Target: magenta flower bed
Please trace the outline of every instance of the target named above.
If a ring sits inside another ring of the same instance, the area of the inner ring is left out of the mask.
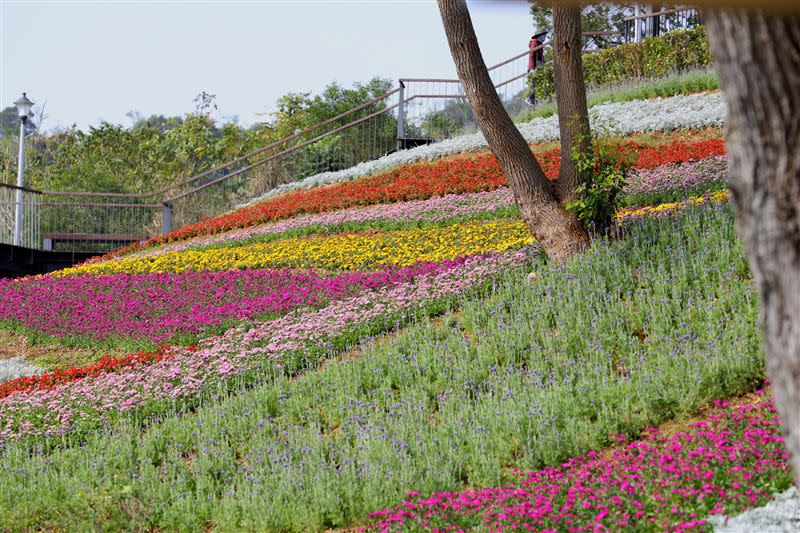
[[[182,334],[198,334],[211,327],[261,316],[281,314],[302,307],[320,307],[331,301],[356,295],[365,290],[371,290],[413,280],[418,276],[447,270],[463,263],[463,259],[438,263],[421,263],[403,268],[392,267],[371,273],[321,274],[313,272],[295,274],[290,270],[270,270],[102,275],[83,275],[57,278],[43,277],[0,281],[0,318],[55,337],[84,336],[94,339],[129,338],[162,343]]]
[[[434,493],[426,498],[412,491],[404,502],[393,508],[372,513],[365,531],[462,531],[467,530],[568,532],[641,530],[654,531],[687,531],[708,528],[702,517],[714,514],[731,514],[768,502],[771,492],[788,488],[791,476],[779,431],[779,418],[771,402],[764,400],[754,406],[746,405],[733,409],[725,402],[715,402],[723,410],[692,426],[691,431],[666,438],[654,430],[643,440],[625,444],[625,437],[619,437],[620,447],[606,454],[590,453],[553,468],[520,474],[520,481],[500,488]]]

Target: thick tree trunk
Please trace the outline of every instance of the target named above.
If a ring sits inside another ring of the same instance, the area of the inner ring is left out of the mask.
[[[505,111],[489,76],[480,50],[465,0],[439,0],[439,7],[446,34],[459,77],[464,87],[467,97],[475,112],[478,123],[490,147],[507,176],[522,216],[540,245],[552,260],[560,261],[587,247],[589,243],[588,235],[573,213],[566,211],[558,201],[553,185],[546,177],[528,145]]]
[[[760,297],[761,320],[765,336],[768,375],[773,385],[777,408],[781,415],[786,446],[791,455],[795,472],[800,480],[800,17],[768,16],[758,12],[726,11],[707,13],[705,17],[712,49],[728,106],[728,148],[730,163],[729,184],[739,232],[747,250],[750,266]]]
[[[589,150],[590,144],[589,134],[590,130],[586,94],[582,68],[582,44],[581,5],[555,1],[552,10],[553,25],[554,77],[561,143],[561,166],[556,184],[559,197],[563,204],[574,199],[576,187],[581,183],[580,173],[571,157],[573,146],[583,153]]]

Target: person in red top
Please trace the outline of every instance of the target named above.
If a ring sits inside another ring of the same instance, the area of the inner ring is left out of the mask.
[[[537,48],[543,43],[539,38],[543,34],[539,34],[532,36],[532,37],[529,43],[529,50],[530,48],[528,67],[528,73],[540,65],[543,64],[543,52],[541,48]]]
[[[544,42],[539,38],[543,39],[546,34],[545,32],[533,35],[529,43],[529,50],[528,73],[544,63],[543,54],[543,49],[541,46]],[[535,86],[526,99],[527,103],[532,106],[536,105]]]

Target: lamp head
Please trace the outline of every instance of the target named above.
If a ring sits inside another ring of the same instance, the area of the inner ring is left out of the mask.
[[[14,103],[17,108],[18,114],[23,123],[25,122],[29,116],[34,103],[27,98],[26,93],[23,92],[22,97],[17,100]]]

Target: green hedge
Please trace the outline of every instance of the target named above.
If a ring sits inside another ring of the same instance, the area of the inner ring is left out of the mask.
[[[705,31],[703,25],[691,29],[673,31],[654,38],[647,38],[639,43],[629,43],[597,52],[583,54],[583,64],[584,78],[587,86],[608,85],[622,82],[631,79],[649,77],[662,77],[673,71],[681,71],[691,68],[705,66],[711,64],[711,56]],[[529,74],[529,85],[535,86],[537,98],[549,97],[555,93],[552,62],[537,68]]]

